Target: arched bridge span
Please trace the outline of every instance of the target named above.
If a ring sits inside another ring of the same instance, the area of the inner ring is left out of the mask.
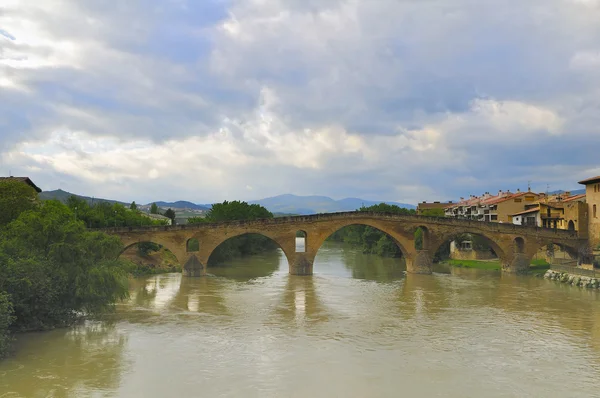
[[[149,241],[161,244],[173,252],[182,265],[186,276],[200,276],[205,274],[208,260],[213,251],[226,240],[239,235],[254,233],[269,237],[280,246],[287,258],[292,275],[312,275],[315,255],[323,243],[331,234],[345,226],[359,224],[371,226],[385,232],[397,242],[406,260],[407,271],[413,273],[431,273],[433,256],[440,245],[460,233],[469,233],[481,235],[491,240],[505,272],[519,273],[527,270],[531,259],[540,247],[549,243],[558,244],[576,253],[585,253],[589,242],[579,237],[576,231],[560,230],[507,224],[445,218],[361,212],[344,212],[257,220],[172,226],[128,227],[106,228],[104,232],[119,236],[126,248],[139,242]],[[295,252],[296,233],[300,230],[306,233],[304,252]],[[414,233],[418,227],[424,229],[422,250],[415,249]],[[188,243],[191,239],[198,240],[199,250],[195,252],[188,252]]]

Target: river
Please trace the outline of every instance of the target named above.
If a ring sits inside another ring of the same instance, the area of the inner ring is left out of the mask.
[[[334,243],[327,243],[319,252],[312,277],[290,277],[285,257],[279,252],[233,261],[229,267],[211,269],[215,277],[183,278],[178,274],[164,274],[133,281],[130,299],[100,320],[88,321],[72,328],[20,336],[16,343],[17,355],[0,363],[0,397],[147,397],[522,397],[600,397],[600,296],[595,292],[532,277],[519,277],[465,269],[441,270],[433,275],[405,275],[402,261],[366,255]]]

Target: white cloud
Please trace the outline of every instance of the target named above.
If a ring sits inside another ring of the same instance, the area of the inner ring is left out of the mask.
[[[77,191],[102,187],[119,195],[142,194],[149,198],[158,185],[176,196],[212,200],[293,192],[418,201],[430,195],[438,199],[463,196],[466,188],[496,189],[488,185],[540,177],[551,162],[566,172],[552,171],[568,185],[572,174],[593,169],[587,156],[545,156],[554,150],[561,154],[579,145],[585,152],[597,145],[600,83],[600,9],[594,1],[473,2],[469,0],[436,0],[427,2],[348,0],[237,0],[215,3],[228,9],[204,9],[210,2],[120,2],[115,6],[95,2],[50,0],[42,2],[3,1],[0,25],[6,34],[0,35],[0,146],[4,166],[47,178],[50,190],[58,185]],[[540,148],[538,152],[524,154],[527,147]]]

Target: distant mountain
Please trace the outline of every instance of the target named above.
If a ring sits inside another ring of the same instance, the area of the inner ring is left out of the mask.
[[[363,206],[369,206],[381,203],[381,201],[372,201],[355,198],[348,198],[339,200],[335,200],[326,196],[300,196],[289,194],[276,196],[248,202],[251,204],[259,204],[263,206],[273,213],[278,213],[278,215],[287,215],[291,214],[302,215],[323,213],[353,211]],[[65,203],[71,195],[84,200],[91,204],[103,202],[110,203],[119,203],[129,207],[129,203],[106,199],[89,197],[70,193],[59,189],[59,190],[42,192],[38,196],[43,200],[49,200],[54,199]],[[178,201],[172,202],[159,201],[137,206],[143,211],[148,211],[152,203],[156,203],[158,207],[164,209],[171,208],[176,211],[186,209],[194,211],[206,211],[210,210],[210,204],[197,204],[187,201]],[[395,202],[383,202],[385,203],[414,210],[414,205]]]
[[[144,206],[151,206],[154,202],[160,208],[184,209],[200,210],[207,211],[211,208],[203,205],[194,204],[193,202],[186,201],[166,202],[160,201],[152,202]]]
[[[369,206],[380,203],[383,201],[372,201],[355,198],[348,198],[340,200],[335,200],[329,197],[323,196],[298,196],[290,194],[286,194],[248,202],[252,204],[259,204],[263,206],[273,213],[289,213],[306,215],[307,214],[338,212],[352,211],[356,210],[362,206]],[[414,205],[395,202],[384,202],[385,203],[414,210]]]
[[[110,204],[118,203],[129,206],[129,204],[119,201],[99,198],[95,198],[74,194],[60,189],[52,191],[44,191],[38,194],[38,197],[42,200],[57,200],[66,203],[70,196],[74,196],[80,199],[84,200],[90,204],[97,203],[112,203]]]
[[[583,189],[573,190],[571,190],[569,191],[571,195],[578,195],[586,193],[586,189],[584,187]],[[551,195],[556,194],[560,194],[565,192],[567,191],[562,190],[558,190],[556,191],[550,192],[547,194]]]

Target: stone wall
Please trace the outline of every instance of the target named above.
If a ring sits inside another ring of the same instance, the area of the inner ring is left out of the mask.
[[[450,257],[451,259],[460,260],[492,260],[498,257],[490,251],[468,250],[458,250],[458,249],[451,252]]]

